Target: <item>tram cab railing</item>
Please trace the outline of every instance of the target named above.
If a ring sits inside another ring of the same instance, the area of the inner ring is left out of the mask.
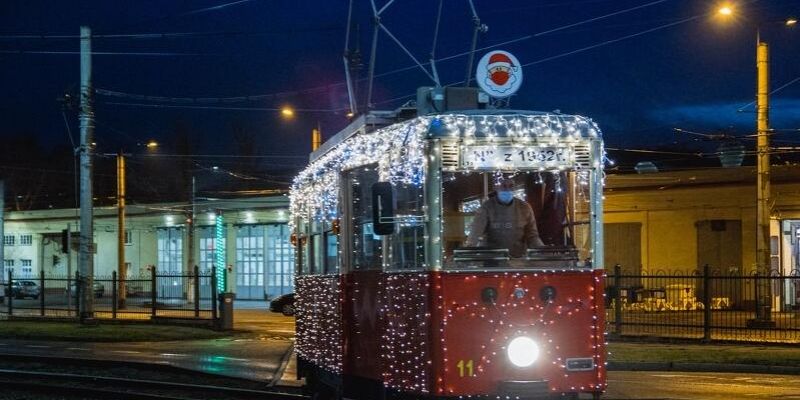
[[[568,246],[548,246],[528,249],[525,257],[517,258],[510,257],[509,250],[504,248],[470,247],[465,247],[454,249],[452,259],[455,269],[505,268],[546,269],[581,269],[590,268],[590,263],[579,260],[578,249]]]

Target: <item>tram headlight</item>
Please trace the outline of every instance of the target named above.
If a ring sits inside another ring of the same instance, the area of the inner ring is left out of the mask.
[[[511,363],[518,367],[527,367],[533,364],[538,359],[540,350],[536,342],[532,339],[526,336],[519,336],[510,341],[507,347],[507,355]]]

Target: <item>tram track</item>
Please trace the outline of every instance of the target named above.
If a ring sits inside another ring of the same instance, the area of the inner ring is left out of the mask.
[[[21,391],[58,396],[63,398],[134,399],[186,400],[214,398],[235,400],[258,399],[292,400],[307,399],[307,397],[299,394],[283,392],[279,389],[261,390],[237,388],[209,385],[170,382],[66,373],[30,371],[11,369],[0,369],[0,387]]]

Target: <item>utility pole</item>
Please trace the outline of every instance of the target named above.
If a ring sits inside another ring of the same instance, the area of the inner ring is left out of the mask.
[[[92,178],[92,147],[94,128],[94,116],[92,104],[91,57],[91,29],[85,25],[80,27],[80,66],[81,70],[80,93],[80,144],[79,148],[80,158],[80,240],[78,269],[81,276],[81,285],[80,320],[82,321],[93,318],[93,302],[94,298],[92,287],[94,271],[93,264],[94,245],[93,240],[93,201]]]
[[[195,259],[194,255],[195,251],[194,247],[195,237],[195,201],[196,185],[195,176],[192,174],[191,181],[190,208],[187,220],[187,235],[188,243],[187,247],[188,255],[187,260],[188,266],[186,270],[186,274],[191,274],[194,269]],[[194,290],[193,285],[198,281],[195,279],[189,279],[190,284],[186,294],[188,299],[191,301],[196,301],[198,300],[193,298]]]
[[[0,262],[3,262],[0,265],[0,280],[3,280],[7,275],[5,268],[5,262],[4,253],[5,247],[4,242],[4,221],[5,213],[4,215],[5,201],[5,190],[4,181],[0,179]]]
[[[757,123],[757,225],[756,273],[768,275],[771,268],[770,233],[770,217],[771,213],[770,200],[770,171],[769,136],[769,66],[768,47],[767,43],[762,42],[759,35],[757,42],[757,97],[756,101]],[[761,298],[756,300],[756,319],[748,322],[752,326],[774,326],[774,321],[771,321],[771,308],[772,300],[770,279],[761,279],[762,285],[756,292]]]
[[[316,151],[321,145],[322,144],[321,131],[319,123],[317,123],[317,127],[313,129],[312,130],[312,151]]]
[[[113,300],[117,302],[119,309],[124,309],[126,305],[126,284],[127,268],[125,262],[125,242],[126,232],[125,219],[126,193],[125,160],[123,152],[121,150],[117,156],[117,200],[118,222],[118,263],[117,274],[119,283],[117,293],[118,298]]]

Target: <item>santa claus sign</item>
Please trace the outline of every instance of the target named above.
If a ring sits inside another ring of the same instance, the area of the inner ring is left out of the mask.
[[[476,80],[481,89],[491,96],[497,98],[504,98],[512,95],[518,90],[522,82],[523,75],[521,66],[515,56],[505,51],[497,50],[488,53],[482,57],[477,66]]]

